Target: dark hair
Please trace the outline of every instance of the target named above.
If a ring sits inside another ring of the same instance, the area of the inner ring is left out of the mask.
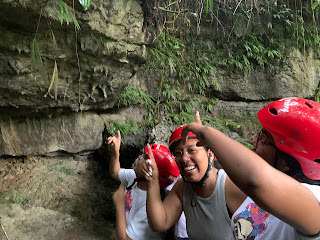
[[[277,156],[278,158],[278,156],[282,158],[286,161],[286,163],[289,168],[289,170],[284,172],[286,174],[290,176],[298,181],[302,183],[307,183],[313,185],[320,185],[320,180],[314,180],[309,178],[304,175],[300,164],[295,158],[290,155],[286,153],[281,151],[277,148],[277,153],[276,151]]]

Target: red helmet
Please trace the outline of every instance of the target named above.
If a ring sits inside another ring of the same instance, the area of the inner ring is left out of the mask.
[[[158,144],[152,144],[150,146],[152,150],[157,166],[159,173],[159,178],[160,188],[164,189],[166,187],[175,181],[178,177],[180,173],[176,163],[170,152],[168,148],[162,145]],[[145,147],[145,151],[148,158],[149,158],[149,155],[147,147]]]
[[[171,152],[173,151],[172,146],[173,148],[174,143],[176,143],[180,141],[181,139],[181,134],[182,130],[185,126],[186,125],[182,125],[178,127],[172,134],[169,140],[169,148]],[[196,138],[196,135],[194,133],[190,132],[189,131],[188,138]]]
[[[320,143],[319,139],[320,133],[320,104],[310,100],[298,98],[285,98],[276,101],[266,106],[258,112],[258,118],[262,126],[273,136],[277,148],[295,158],[300,164],[304,175],[313,180],[320,180]]]

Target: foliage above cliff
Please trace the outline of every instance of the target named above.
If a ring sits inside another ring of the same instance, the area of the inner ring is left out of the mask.
[[[285,61],[286,49],[291,48],[298,49],[305,53],[311,48],[315,50],[319,49],[319,8],[316,7],[317,0],[315,3],[300,0],[295,2],[289,1],[262,0],[256,1],[225,1],[215,0],[193,1],[189,0],[179,1],[161,1],[153,0],[144,5],[149,6],[145,9],[145,27],[150,29],[150,26],[154,26],[158,33],[170,34],[180,40],[182,45],[186,47],[191,44],[205,42],[207,46],[199,45],[198,48],[204,48],[212,54],[216,64],[220,65],[224,65],[232,69],[236,68],[241,71],[250,70],[258,65],[271,67],[275,64]],[[189,49],[182,48],[186,55],[196,47]],[[161,34],[159,36],[155,35],[156,42]],[[193,38],[190,44],[189,37]],[[215,53],[211,53],[213,48]],[[169,36],[167,40],[171,40]]]
[[[238,74],[246,74],[257,68],[264,69],[272,69],[276,66],[285,69],[289,68],[287,59],[289,54],[292,50],[297,50],[307,55],[310,51],[318,53],[320,40],[318,32],[319,26],[319,9],[317,5],[318,1],[311,2],[307,1],[277,1],[273,0],[239,1],[205,0],[163,1],[151,0],[142,2],[142,7],[144,11],[144,30],[152,34],[153,40],[149,48],[149,58],[146,64],[147,74],[161,79],[159,86],[161,90],[157,99],[158,107],[169,113],[166,118],[182,119],[171,114],[176,113],[180,114],[193,112],[193,108],[200,105],[208,113],[217,100],[213,95],[210,99],[202,100],[199,96],[206,96],[208,88],[219,88],[219,84],[214,80],[217,69]]]

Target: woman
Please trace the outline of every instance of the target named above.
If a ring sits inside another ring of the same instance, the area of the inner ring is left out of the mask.
[[[263,127],[257,138],[253,142],[255,146],[255,153],[213,128],[203,126],[198,123],[188,124],[182,131],[183,142],[187,142],[188,132],[193,132],[200,141],[200,144],[206,145],[214,151],[221,165],[233,181],[248,197],[234,213],[232,219],[232,223],[236,239],[320,239],[320,185],[320,143],[319,139],[320,133],[320,104],[309,100],[298,98],[286,98],[273,102],[258,112],[258,118]]]
[[[187,230],[190,239],[197,240],[210,240],[215,239],[219,240],[232,239],[232,230],[230,222],[231,215],[243,201],[246,196],[237,188],[224,171],[212,167],[212,162],[215,157],[212,151],[204,145],[199,145],[199,141],[193,133],[189,133],[187,140],[183,144],[181,137],[181,132],[184,126],[181,126],[173,132],[169,142],[169,148],[173,155],[174,155],[182,177],[175,185],[162,203],[159,193],[159,181],[160,177],[153,159],[150,165],[145,165],[143,174],[147,174],[150,166],[153,172],[152,176],[145,175],[148,181],[147,200],[147,213],[150,227],[154,231],[165,231],[171,227],[179,218],[183,210],[186,216]],[[196,119],[200,123],[200,117],[197,112]],[[152,160],[151,148],[148,154]]]

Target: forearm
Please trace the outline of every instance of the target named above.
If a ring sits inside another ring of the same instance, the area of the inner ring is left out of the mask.
[[[119,161],[120,153],[121,135],[119,129],[117,132],[117,136],[108,137],[108,143],[110,147],[111,151],[111,158],[109,164],[109,173],[111,177],[117,180],[118,180],[118,173],[120,170],[120,163]]]
[[[201,143],[209,147],[213,152],[219,161],[222,167],[225,169],[229,176],[236,185],[242,189],[250,188],[251,189],[259,185],[260,174],[263,169],[271,167],[265,161],[252,151],[241,144],[230,138],[221,132],[213,128],[209,127],[202,126],[199,130],[197,135]]]
[[[126,231],[127,226],[125,212],[125,208],[121,206],[120,206],[116,208],[116,227],[117,239],[120,240],[130,240],[130,239],[127,234]]]
[[[117,152],[113,152],[110,159],[109,166],[109,173],[112,178],[118,180],[118,172],[119,172],[121,168],[120,167],[119,157],[120,157],[119,151],[115,151]]]
[[[314,234],[319,232],[320,218],[318,214],[319,210],[319,203],[313,194],[301,184],[292,178],[274,168],[252,151],[239,143],[231,139],[215,129],[208,127],[200,127],[197,135],[202,143],[206,144],[215,154],[219,160],[220,165],[224,168],[231,179],[241,190],[249,196],[261,207],[289,224],[300,231],[307,234]],[[287,200],[290,195],[290,201]],[[296,216],[300,216],[298,219]]]
[[[150,226],[153,231],[160,232],[165,231],[169,228],[166,227],[166,214],[164,208],[163,203],[161,200],[160,191],[160,187],[158,182],[152,182],[154,183],[149,183],[147,194],[147,200],[146,204],[148,221]]]

